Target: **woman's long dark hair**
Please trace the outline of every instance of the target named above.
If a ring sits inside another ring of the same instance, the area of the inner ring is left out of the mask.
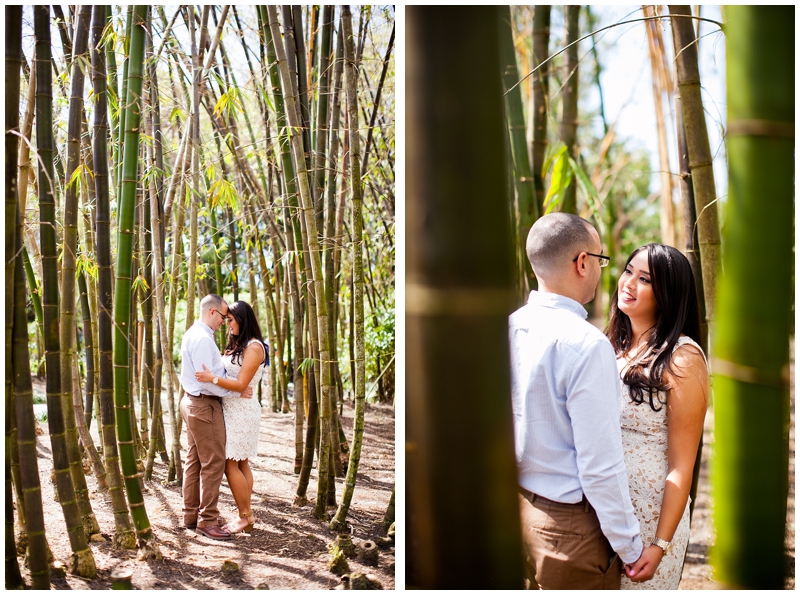
[[[238,335],[233,335],[229,325],[227,333],[228,341],[224,352],[232,355],[232,362],[241,365],[243,353],[249,343],[253,339],[260,341],[265,351],[265,358],[262,363],[266,362],[267,354],[267,347],[264,342],[258,321],[251,307],[247,302],[241,301],[237,301],[228,306],[228,312],[236,321],[239,327],[239,331]]]
[[[695,281],[689,262],[679,250],[662,244],[651,243],[636,249],[627,260],[626,267],[639,252],[647,249],[648,263],[653,291],[658,308],[656,324],[648,335],[643,357],[632,363],[625,371],[622,381],[629,386],[631,399],[636,403],[642,403],[647,392],[650,405],[655,412],[661,410],[661,402],[657,408],[654,399],[659,391],[665,391],[670,388],[664,377],[665,372],[672,374],[671,361],[672,351],[682,333],[700,344],[700,328]],[[632,347],[632,329],[629,317],[618,308],[618,286],[611,301],[609,323],[606,333],[616,353],[621,354]]]

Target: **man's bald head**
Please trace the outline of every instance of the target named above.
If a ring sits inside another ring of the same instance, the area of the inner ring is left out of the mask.
[[[200,310],[201,314],[209,311],[212,309],[219,311],[223,309],[226,305],[225,300],[221,296],[214,294],[208,294],[201,300],[200,305]]]
[[[582,251],[593,251],[597,235],[592,225],[584,219],[575,215],[564,213],[551,213],[538,219],[531,228],[527,238],[526,251],[536,276],[546,281],[560,275],[567,270],[573,259]]]

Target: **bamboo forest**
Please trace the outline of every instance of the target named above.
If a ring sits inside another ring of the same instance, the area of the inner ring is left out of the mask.
[[[795,327],[795,10],[784,6],[517,6],[405,7],[404,321],[405,517],[405,585],[425,589],[583,588],[577,573],[603,573],[604,588],[791,589],[795,587],[794,343]],[[569,524],[581,515],[598,520],[594,541]],[[696,364],[676,363],[667,384],[657,362],[679,362],[681,351],[694,354]],[[629,534],[612,524],[625,513]],[[659,333],[670,324],[674,334],[661,342]],[[612,554],[594,565],[596,549]],[[604,361],[588,339],[604,345]],[[606,479],[620,489],[612,500]]]
[[[5,6],[6,319],[5,351],[6,589],[274,589],[395,588],[395,547],[395,8],[391,6],[108,6]]]

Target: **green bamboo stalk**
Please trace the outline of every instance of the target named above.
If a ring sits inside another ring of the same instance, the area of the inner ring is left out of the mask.
[[[332,374],[335,379],[340,378],[336,332],[336,306],[335,297],[337,292],[338,280],[335,274],[337,243],[335,236],[337,230],[336,223],[337,211],[336,207],[337,159],[339,147],[338,138],[341,107],[340,94],[343,72],[343,50],[342,35],[337,34],[338,44],[334,60],[334,70],[331,97],[330,124],[325,124],[326,129],[330,128],[330,151],[327,157],[331,172],[327,179],[327,186],[325,210],[325,223],[323,255],[325,276],[325,298],[328,304],[328,325],[329,343],[331,347],[331,358]],[[332,394],[332,424],[331,422],[333,460],[337,477],[345,476],[340,454],[347,452],[342,450],[338,431],[340,424],[336,407],[341,395],[338,382]],[[323,17],[322,27],[332,27],[333,9],[329,12],[326,7]],[[326,53],[331,53],[330,40],[322,43],[320,58]],[[325,64],[325,69],[329,70],[329,59]]]
[[[94,158],[94,176],[97,204],[95,212],[96,239],[97,245],[95,249],[98,262],[98,328],[100,427],[107,478],[115,523],[115,531],[112,543],[116,549],[132,549],[136,547],[136,539],[131,523],[123,487],[116,433],[116,418],[113,399],[114,385],[112,341],[112,265],[110,243],[110,218],[109,175],[107,141],[109,131],[107,101],[108,95],[105,56],[100,44],[108,10],[103,6],[95,6],[92,24],[93,45],[92,60],[93,93],[95,98],[93,146]]]
[[[516,189],[517,203],[516,216],[518,227],[518,254],[517,259],[521,266],[523,286],[529,289],[535,287],[535,278],[527,256],[525,245],[529,229],[539,216],[539,211],[535,193],[534,182],[529,159],[521,90],[518,85],[505,95],[505,110],[511,145],[511,155],[513,159],[514,185]],[[498,22],[501,54],[501,71],[504,84],[504,91],[510,88],[519,80],[513,36],[510,8],[502,5]]]
[[[321,372],[320,432],[321,440],[319,455],[319,480],[315,513],[318,518],[325,517],[325,499],[323,495],[327,493],[327,488],[329,455],[330,393],[332,389],[332,380],[330,366],[330,350],[327,329],[327,304],[324,298],[324,286],[316,220],[314,216],[314,204],[303,152],[302,136],[295,132],[302,129],[299,108],[293,95],[285,95],[286,110],[289,123],[289,135],[299,184],[302,207],[312,271],[313,295],[317,296],[316,303],[317,313],[316,320],[310,318],[310,325],[318,325],[319,356]],[[284,90],[292,88],[285,52],[279,43],[274,44],[278,58],[278,66]],[[280,39],[280,30],[275,7],[268,6],[269,25],[274,40]]]
[[[139,142],[141,121],[145,25],[148,12],[148,6],[135,6],[133,10],[128,71],[127,93],[125,103],[122,188],[118,210],[117,260],[116,285],[114,300],[114,399],[117,412],[116,424],[122,471],[128,500],[139,543],[140,557],[160,559],[161,555],[148,518],[139,481],[140,475],[137,469],[130,412],[133,404],[129,388],[130,378],[128,332],[131,325],[130,314],[133,257],[134,223],[138,169]]]
[[[406,345],[407,361],[406,458],[408,538],[406,584],[420,588],[521,588],[523,575],[511,408],[507,316],[513,306],[513,243],[505,194],[502,83],[499,71],[498,12],[495,7],[460,7],[458,22],[453,22],[451,8],[408,6],[406,10],[406,73],[416,83],[406,98],[407,145],[406,232]],[[447,100],[447,111],[434,108]]]
[[[714,515],[717,538],[711,555],[716,579],[731,587],[749,589],[783,589],[787,575],[785,537],[788,488],[789,389],[790,343],[795,289],[793,271],[795,140],[794,8],[789,6],[741,6],[726,7],[728,115],[727,136],[729,179],[724,236],[723,274],[720,279],[713,366],[715,398],[715,459],[713,467]]]
[[[286,131],[287,124],[282,85],[277,66],[277,57],[271,31],[268,22],[266,7],[261,6],[259,10],[259,18],[263,35],[278,130],[278,142],[276,148],[283,172],[284,186],[288,214],[286,218],[290,223],[291,229],[287,231],[287,250],[295,254],[294,263],[289,267],[290,289],[290,298],[292,306],[292,324],[295,359],[294,373],[295,401],[297,409],[296,418],[296,450],[295,473],[299,473],[298,484],[294,501],[294,505],[303,506],[307,501],[306,492],[314,457],[314,437],[316,430],[317,401],[305,392],[306,386],[301,368],[296,362],[302,362],[305,358],[303,335],[304,304],[301,300],[301,288],[305,287],[304,267],[305,259],[299,221],[295,172]],[[304,448],[303,449],[301,409],[308,400],[308,421]],[[302,462],[298,465],[297,458],[303,450]]]
[[[49,6],[34,6],[34,25],[36,41],[36,73],[37,79],[36,102],[36,132],[40,163],[38,181],[40,213],[40,241],[42,253],[43,281],[43,295],[42,304],[46,353],[48,422],[58,496],[63,511],[72,551],[68,566],[71,573],[88,578],[94,578],[97,573],[94,557],[87,541],[70,473],[62,400],[59,327],[59,308],[56,224],[54,199],[55,185],[53,158],[52,82]]]
[[[332,44],[332,35],[334,6],[327,4],[324,8],[321,30],[321,38],[319,52],[319,63],[317,71],[319,80],[316,119],[316,125],[313,180],[317,199],[316,209],[318,229],[323,232],[323,219],[324,189],[326,173],[325,166],[325,148],[327,141],[330,120],[328,115],[331,72],[329,67]]]
[[[310,107],[308,83],[307,62],[305,48],[305,37],[303,31],[301,9],[300,5],[282,5],[284,45],[286,49],[287,62],[298,100],[299,114],[303,139],[303,146],[307,172],[311,172],[313,167],[311,155],[313,146],[311,137],[312,127],[311,121],[312,113]],[[310,190],[314,198],[315,209],[319,210],[317,227],[318,231],[322,231],[320,202],[312,183]]]
[[[364,296],[362,192],[361,182],[360,143],[358,125],[358,106],[357,95],[358,73],[355,61],[352,25],[352,17],[349,6],[342,7],[341,25],[343,33],[347,108],[349,116],[348,134],[350,143],[350,172],[352,228],[351,235],[351,253],[354,277],[355,351],[356,375],[354,381],[355,410],[353,436],[346,478],[339,507],[329,526],[333,531],[343,532],[346,527],[346,520],[352,499],[359,467],[364,428],[365,394]],[[335,435],[338,439],[338,427]]]
[[[337,176],[333,174],[337,169],[341,104],[341,91],[344,66],[343,55],[343,41],[340,27],[337,37],[337,46],[334,61],[334,68],[330,131],[330,148],[327,156],[331,174],[327,177],[326,208],[326,225],[325,236],[328,240],[324,249],[324,264],[326,276],[326,297],[329,309],[329,331],[335,377],[340,378],[336,332],[337,295],[339,284],[337,274],[341,251],[339,237],[342,221],[339,217],[340,211],[337,207]],[[346,174],[342,175],[342,193],[346,188]],[[347,167],[347,156],[343,156],[343,169]]]

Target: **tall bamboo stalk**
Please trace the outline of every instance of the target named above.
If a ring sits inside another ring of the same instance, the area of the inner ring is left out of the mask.
[[[160,559],[161,555],[152,530],[144,504],[136,461],[131,420],[132,400],[129,390],[130,378],[128,332],[130,323],[134,230],[134,219],[138,170],[139,142],[141,122],[145,24],[148,12],[148,6],[135,6],[133,10],[125,116],[125,138],[123,147],[122,194],[119,201],[117,246],[118,252],[114,309],[114,394],[117,413],[116,420],[121,462],[128,500],[139,543],[139,557]]]
[[[525,245],[529,229],[539,216],[539,212],[529,158],[521,92],[521,88],[517,86],[505,94],[505,112],[511,144],[511,156],[513,161],[514,185],[516,190],[517,258],[521,297],[527,296],[528,290],[535,287],[535,278],[526,254]],[[501,48],[501,70],[505,91],[515,85],[519,80],[513,36],[510,8],[504,5],[500,10],[498,23]]]
[[[664,66],[664,53],[665,49],[660,27],[656,21],[646,21],[645,26],[648,42],[651,65],[651,75],[656,121],[660,167],[659,176],[661,181],[660,200],[661,209],[660,214],[661,242],[665,245],[676,246],[674,211],[672,199],[672,181],[666,133],[666,124],[664,108],[665,94],[669,100],[673,86],[669,72]],[[654,15],[655,9],[651,6],[643,6],[644,17],[650,17]]]
[[[116,432],[116,416],[114,406],[114,379],[112,346],[112,266],[110,242],[110,215],[109,176],[107,139],[109,135],[108,112],[108,92],[106,70],[106,57],[100,44],[108,12],[105,6],[95,6],[92,21],[92,40],[93,94],[95,99],[94,120],[93,127],[94,179],[97,203],[95,211],[96,240],[97,244],[95,250],[98,262],[98,342],[99,364],[100,430],[102,438],[104,459],[115,524],[115,531],[112,542],[116,549],[132,549],[136,547],[135,535],[131,525],[120,466]]]
[[[578,66],[578,44],[574,44],[566,51],[565,71],[564,76],[565,80],[562,99],[562,115],[559,132],[561,139],[567,147],[567,153],[573,159],[577,159],[576,144],[577,140],[579,79]],[[580,5],[568,5],[564,7],[567,31],[566,42],[567,47],[579,38],[579,25]],[[572,183],[565,189],[561,207],[561,212],[577,214],[576,183]]]
[[[280,44],[280,38],[275,42],[268,23],[268,15],[265,7],[260,7],[259,14],[263,35],[278,129],[278,147],[283,174],[288,226],[287,233],[287,250],[295,254],[294,262],[289,265],[289,283],[292,312],[292,325],[295,360],[294,371],[295,402],[298,409],[303,410],[303,403],[308,402],[308,420],[305,447],[303,451],[302,426],[302,410],[296,414],[296,449],[295,472],[300,474],[294,505],[302,505],[306,503],[306,489],[310,475],[314,452],[314,436],[316,425],[316,397],[312,398],[306,392],[306,385],[300,364],[306,357],[303,338],[303,325],[305,306],[301,299],[301,287],[305,287],[304,268],[305,260],[301,233],[297,215],[290,212],[297,209],[296,178],[286,131],[288,129],[280,74],[277,67],[277,57],[275,46]]]
[[[513,247],[505,191],[502,86],[499,70],[498,12],[495,7],[461,7],[456,24],[448,7],[410,7],[406,7],[406,68],[410,90],[406,104],[407,126],[406,307],[407,399],[406,456],[408,538],[407,584],[422,588],[521,588],[522,564],[510,395],[507,317],[513,305]],[[444,111],[434,109],[449,97],[460,97]],[[463,523],[468,516],[477,522]]]
[[[346,479],[339,508],[329,525],[332,530],[342,532],[346,527],[346,521],[354,490],[359,466],[364,428],[365,394],[364,298],[363,235],[360,139],[359,140],[357,90],[358,76],[352,32],[352,18],[349,6],[342,7],[341,25],[343,33],[347,107],[349,118],[348,134],[350,142],[350,179],[352,202],[352,234],[351,251],[354,279],[355,343],[355,352],[356,375],[354,381],[355,410],[353,436]],[[338,427],[336,433],[338,439]]]
[[[328,468],[330,448],[328,437],[330,432],[330,393],[332,389],[332,379],[330,369],[330,350],[327,329],[327,304],[324,298],[324,280],[321,268],[321,261],[316,220],[314,216],[314,204],[303,152],[302,137],[294,131],[301,130],[300,113],[294,96],[284,95],[289,126],[289,133],[299,184],[303,215],[306,227],[313,279],[313,288],[316,298],[317,319],[309,322],[318,326],[319,354],[322,380],[320,412],[320,433],[321,439],[319,459],[319,480],[315,513],[318,518],[325,517],[325,499],[323,495],[327,493]],[[291,81],[285,54],[280,43],[275,43],[279,69],[284,90],[292,88]],[[276,8],[268,6],[269,25],[274,40],[281,38]]]
[[[156,314],[158,326],[158,335],[161,346],[161,353],[165,355],[163,359],[163,365],[167,379],[166,387],[172,439],[171,450],[171,468],[181,484],[183,475],[180,451],[180,430],[176,421],[178,416],[175,406],[174,384],[172,380],[175,374],[173,367],[171,344],[168,339],[165,308],[166,300],[166,293],[164,287],[163,255],[161,251],[164,244],[160,237],[161,227],[158,211],[152,203],[150,213],[154,235],[153,242],[155,254],[154,262],[155,266]],[[156,192],[152,180],[150,186],[150,197],[151,203],[156,201]],[[160,398],[160,393],[156,393],[156,397]]]
[[[706,313],[706,317],[709,327],[713,329],[715,314],[716,280],[720,263],[720,236],[712,158],[701,94],[701,86],[694,30],[692,23],[690,6],[669,6],[670,13],[679,16],[672,19],[673,43],[676,57],[677,81],[682,106],[683,122],[686,137],[697,216],[697,226],[702,268]]]
[[[28,542],[28,563],[33,589],[49,589],[49,550],[45,535],[43,507],[38,465],[36,427],[33,406],[33,395],[29,359],[25,287],[25,274],[20,266],[15,266],[14,293],[13,366],[14,393],[16,408],[17,439],[20,461],[20,488],[24,495],[25,519],[25,526]],[[14,253],[18,254],[22,247],[22,225],[20,211],[15,214],[16,228]],[[7,171],[14,171],[13,167]]]
[[[88,487],[83,469],[73,402],[73,373],[72,362],[75,351],[75,292],[78,225],[78,182],[74,173],[81,163],[80,152],[81,120],[85,75],[82,64],[88,45],[88,28],[92,8],[84,4],[79,12],[74,39],[74,56],[69,114],[67,143],[66,186],[64,196],[63,242],[62,246],[60,296],[60,340],[62,405],[64,409],[65,435],[71,475],[87,536],[98,533],[100,529],[89,500]],[[83,416],[80,405],[78,415]],[[87,443],[86,448],[94,448]]]
[[[88,543],[70,474],[62,399],[60,355],[58,277],[56,225],[54,196],[55,188],[53,157],[52,83],[49,7],[36,5],[34,9],[34,24],[36,43],[36,73],[37,79],[36,102],[36,132],[39,155],[39,171],[38,182],[40,213],[40,239],[42,254],[43,280],[43,297],[42,304],[45,334],[45,343],[47,366],[47,386],[48,422],[58,496],[64,516],[72,550],[69,566],[71,572],[86,578],[94,578],[97,573],[94,557]]]
[[[785,543],[789,460],[790,393],[789,386],[790,350],[795,282],[792,273],[794,262],[795,105],[794,8],[789,6],[741,6],[726,7],[728,115],[727,127],[729,179],[724,236],[724,275],[720,278],[717,329],[712,370],[714,374],[715,412],[714,516],[717,538],[712,557],[716,578],[730,587],[749,589],[783,589],[787,572]]]
[[[29,143],[31,136],[35,106],[35,91],[36,87],[35,66],[35,58],[31,63],[31,70],[29,78],[28,91],[24,118],[22,127],[20,131],[23,139],[19,144],[19,174],[18,179],[20,210],[24,225],[26,209],[27,197],[27,192],[29,181],[33,176],[30,163],[31,147]]]
[[[82,401],[83,393],[81,385],[77,351],[73,351],[73,356],[70,365],[72,372],[72,388],[66,397],[72,400],[77,433],[84,448],[94,473],[98,490],[104,491],[108,489],[105,469],[93,441],[89,428],[88,421],[91,409],[85,409]],[[93,382],[93,369],[92,326],[89,314],[88,291],[84,275],[82,271],[78,276],[79,296],[84,316],[84,337],[86,356],[87,385],[86,392],[86,399],[89,404],[93,404],[93,396],[88,385]]]
[[[203,52],[205,37],[205,27],[202,28],[199,48],[196,38],[194,7],[190,6],[186,9],[188,13],[191,44],[193,80],[192,86],[191,127],[191,183],[189,225],[189,253],[187,287],[187,307],[186,330],[194,323],[195,315],[197,254],[198,250],[198,203],[200,199],[199,176],[200,132],[200,105],[201,61],[199,52]],[[208,6],[203,11],[203,26],[207,22]]]
[[[14,406],[12,343],[15,305],[14,300],[15,286],[14,282],[16,271],[22,271],[22,259],[15,256],[15,249],[18,244],[21,248],[21,229],[17,229],[19,207],[18,198],[18,148],[20,76],[22,65],[22,6],[12,7],[7,6],[5,10],[6,26],[6,48],[5,52],[6,72],[5,149],[6,154],[5,191],[5,281],[6,295],[5,318],[5,416],[5,501],[5,585],[7,589],[19,589],[25,586],[17,560],[14,525],[14,504],[12,496],[12,451],[17,451]],[[20,521],[20,528],[24,531],[23,513],[24,499],[19,497],[22,492],[18,488],[17,499]],[[20,488],[21,480],[17,471],[15,484]],[[24,309],[24,302],[15,307]]]

